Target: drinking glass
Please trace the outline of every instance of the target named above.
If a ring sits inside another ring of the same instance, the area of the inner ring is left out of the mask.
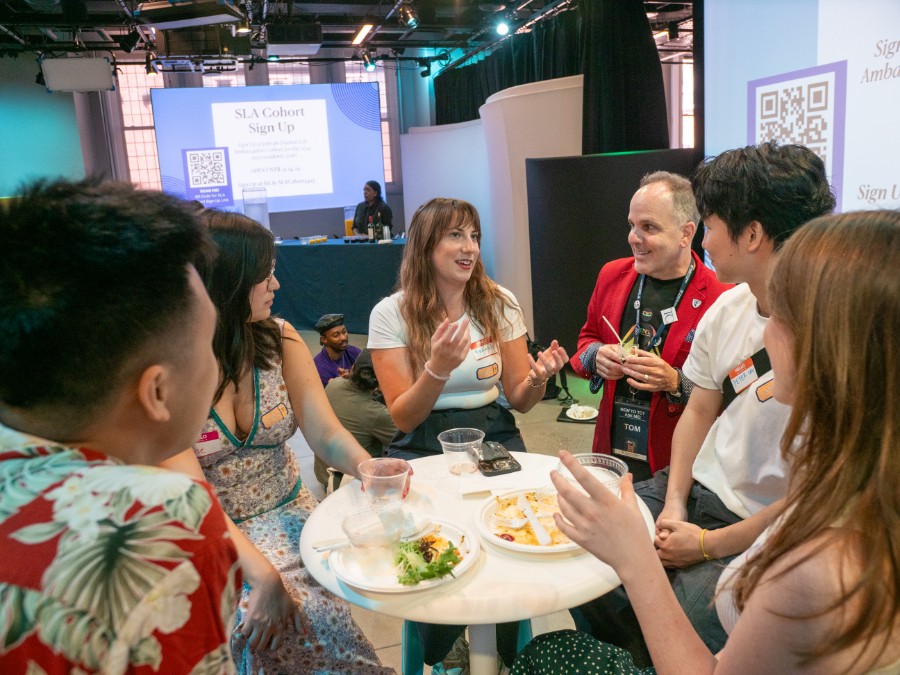
[[[267,193],[265,188],[247,188],[242,191],[242,196],[244,207],[244,215],[258,222],[266,229],[270,229]]]
[[[628,471],[627,465],[621,460],[611,455],[592,453],[579,453],[572,456],[606,487],[615,494],[619,494],[622,479]],[[571,483],[583,491],[585,491],[561,461],[557,468],[558,472]]]
[[[397,504],[379,507],[372,507],[351,512],[343,518],[341,525],[350,545],[350,551],[359,569],[374,577],[382,577],[394,574],[396,570],[396,557],[398,552],[403,520],[402,512]]]
[[[478,452],[485,435],[483,431],[472,428],[455,428],[443,432],[437,437],[441,445],[450,472],[455,475],[477,471]]]
[[[367,496],[370,504],[374,506],[393,503],[399,504],[403,498],[410,471],[410,465],[406,460],[397,458],[374,458],[363,461],[357,466],[364,491]]]

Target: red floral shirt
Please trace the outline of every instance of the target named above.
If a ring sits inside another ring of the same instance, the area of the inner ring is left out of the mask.
[[[184,475],[153,467],[127,465],[92,450],[62,447],[0,426],[0,673],[34,673],[200,673],[234,673],[229,644],[241,577],[235,548],[227,533],[224,515],[209,487]]]

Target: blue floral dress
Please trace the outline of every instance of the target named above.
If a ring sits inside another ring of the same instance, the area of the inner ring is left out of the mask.
[[[249,539],[279,572],[287,590],[304,615],[309,630],[306,636],[295,635],[274,652],[266,650],[251,651],[245,647],[245,639],[235,630],[232,637],[232,651],[241,673],[276,675],[283,673],[344,673],[381,675],[395,671],[381,666],[372,646],[352,619],[348,604],[319,585],[307,571],[300,556],[299,541],[303,525],[318,502],[302,484],[296,458],[287,443],[298,427],[279,364],[267,371],[253,369],[256,407],[252,427],[246,439],[241,442],[227,429],[213,409],[204,427],[201,441],[194,448],[208,481],[213,485],[225,510]],[[235,625],[239,625],[248,605],[249,589],[245,585]],[[218,437],[210,444],[210,437]]]

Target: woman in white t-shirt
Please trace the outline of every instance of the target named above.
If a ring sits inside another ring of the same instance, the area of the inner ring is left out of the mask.
[[[657,673],[900,673],[900,450],[900,365],[900,211],[868,211],[818,218],[806,224],[783,246],[769,282],[770,319],[763,336],[774,374],[773,397],[793,407],[780,449],[791,470],[784,513],[721,577],[716,606],[729,638],[723,650],[713,655],[692,629],[674,594],[647,533],[630,480],[623,480],[620,501],[563,453],[562,459],[591,496],[586,496],[553,473],[563,515],[556,520],[565,534],[614,568],[622,580],[639,621]],[[570,630],[536,638],[512,667],[513,675],[564,672],[636,672],[627,653]]]
[[[535,362],[527,351],[524,320],[514,296],[489,278],[479,257],[480,223],[476,209],[466,201],[436,198],[417,209],[410,226],[400,272],[400,291],[378,303],[371,313],[368,344],[385,399],[398,431],[388,454],[409,458],[442,453],[436,434],[451,428],[472,427],[485,431],[485,439],[503,443],[510,450],[526,450],[511,413],[497,403],[499,381],[512,408],[525,413],[543,398],[547,381],[566,363],[566,351],[554,340]]]
[[[418,208],[411,222],[400,271],[400,291],[378,303],[371,313],[368,345],[385,400],[398,431],[388,451],[390,455],[410,459],[443,452],[436,436],[447,429],[463,427],[483,429],[486,439],[500,442],[510,451],[526,450],[512,414],[497,403],[499,381],[512,408],[525,413],[543,398],[547,381],[569,360],[565,350],[555,341],[535,361],[528,352],[522,313],[513,295],[488,278],[479,256],[481,233],[478,213],[472,205],[462,200],[436,198]],[[419,625],[427,664],[442,660],[465,627]],[[507,664],[515,653],[515,631],[507,625],[498,632],[498,649]]]

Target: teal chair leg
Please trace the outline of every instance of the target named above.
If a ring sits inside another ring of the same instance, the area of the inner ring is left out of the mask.
[[[424,675],[424,652],[419,638],[419,634],[412,622],[404,621],[402,626],[401,639],[401,653],[402,675]],[[517,653],[520,653],[533,637],[531,620],[523,620],[518,623]]]

